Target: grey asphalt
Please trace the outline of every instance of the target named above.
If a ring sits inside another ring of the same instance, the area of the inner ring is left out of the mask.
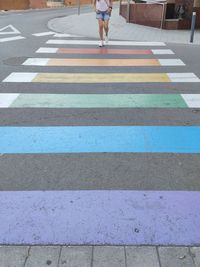
[[[11,190],[90,190],[99,189],[152,190],[200,190],[200,154],[165,154],[159,153],[149,154],[126,153],[72,154],[49,154],[45,155],[37,154],[18,155],[14,154],[9,155],[5,154],[0,155],[0,191]],[[186,266],[191,267],[200,265],[200,248],[176,247],[81,247],[29,247],[25,246],[15,247],[1,246],[0,251],[0,266],[4,267],[13,266],[74,266],[103,266],[124,266],[128,267],[133,266],[133,261],[137,261],[137,267],[142,266]],[[67,26],[67,32],[72,31],[69,21],[80,25],[80,21],[77,20],[76,9],[61,9],[57,10],[32,11],[23,13],[23,17],[13,14],[2,15],[0,23],[0,29],[11,23],[22,31],[27,39],[12,43],[0,44],[0,77],[1,81],[14,71],[63,72],[123,72],[193,72],[200,78],[200,45],[195,45],[167,43],[167,47],[174,51],[175,55],[170,57],[182,59],[187,66],[183,67],[114,68],[97,68],[29,67],[20,65],[27,57],[59,57],[57,55],[47,54],[36,56],[35,51],[40,47],[47,46],[46,41],[54,38],[50,36],[37,38],[30,35],[32,33],[48,31],[47,22],[54,23],[59,21]],[[200,125],[200,109],[48,109],[18,109],[0,109],[0,126],[39,126],[90,125]],[[199,84],[119,84],[115,85],[109,84],[102,85],[80,84],[60,84],[0,83],[0,93],[152,93],[200,93]],[[89,13],[94,22],[89,30],[97,32],[95,16],[88,7],[83,7],[82,11],[86,12],[87,22]],[[123,30],[125,37],[113,35],[117,39],[121,40],[126,37],[135,39],[135,35],[131,36],[130,31]],[[82,14],[81,22],[82,32],[86,27]],[[143,34],[149,41],[152,37],[143,31]],[[115,23],[117,28],[126,29],[123,25]],[[115,16],[113,12],[111,26],[113,26]],[[174,33],[165,42],[173,39]],[[134,25],[127,25],[135,31]],[[57,29],[58,33],[62,31],[61,27]],[[153,41],[161,41],[154,37]],[[61,57],[68,57],[65,55],[58,55]],[[170,58],[167,55],[161,58]],[[94,34],[90,38],[95,39]],[[81,54],[82,58],[87,56]],[[155,31],[160,33],[160,29]],[[178,41],[182,40],[177,37]]]
[[[78,190],[105,189],[160,190],[200,190],[199,176],[200,170],[200,155],[155,154],[119,153],[106,153],[94,154],[85,154],[25,155],[0,155],[0,190]],[[39,108],[34,109],[0,109],[0,126],[29,126],[108,125],[200,125],[199,109],[147,109],[143,108],[137,109],[46,109]],[[172,49],[176,55],[156,55],[155,58],[179,58],[187,65],[183,67],[117,67],[113,68],[109,67],[42,67],[24,66],[20,65],[29,57],[76,57],[87,58],[89,55],[35,54],[36,49],[43,46],[54,47],[53,45],[46,45],[46,41],[54,38],[50,36],[38,38],[31,36],[31,32],[41,32],[48,29],[44,27],[38,30],[39,22],[43,25],[48,16],[46,11],[37,13],[37,24],[35,28],[31,24],[30,29],[25,32],[27,39],[19,42],[19,46],[13,43],[8,44],[9,49],[4,46],[2,52],[1,72],[0,76],[2,80],[13,71],[46,72],[105,72],[109,73],[118,72],[193,72],[200,77],[200,46],[196,45],[167,43],[167,48]],[[80,93],[167,93],[199,93],[199,83],[185,84],[140,83],[132,84],[56,84],[40,83],[36,84],[26,83],[1,83],[0,92],[5,93]],[[77,9],[70,9],[67,17],[59,17],[58,20],[70,19]],[[133,55],[128,58],[152,58],[148,55],[143,56]],[[103,58],[105,55],[90,55],[89,57]],[[56,15],[56,11],[50,11],[49,18]],[[25,12],[23,16],[31,17],[29,12]],[[63,15],[64,11],[62,9],[58,11]],[[121,59],[128,56],[116,56]],[[117,57],[109,54],[108,58]],[[96,27],[96,19],[92,27]],[[19,23],[17,27],[21,29]]]

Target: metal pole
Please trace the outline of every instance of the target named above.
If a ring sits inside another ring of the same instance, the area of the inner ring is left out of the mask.
[[[163,9],[162,7],[162,12],[161,25],[161,30],[163,27],[164,18],[165,12],[165,3],[162,4]]]
[[[80,0],[78,0],[78,15],[80,15]]]
[[[126,22],[128,22],[129,24],[130,18],[130,0],[128,0],[127,3],[127,15]]]
[[[194,34],[196,22],[196,12],[193,12],[192,17],[191,31],[190,42],[193,43],[194,38]]]

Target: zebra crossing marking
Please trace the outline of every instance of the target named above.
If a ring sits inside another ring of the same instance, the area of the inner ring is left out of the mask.
[[[27,72],[12,72],[8,77],[3,80],[3,82],[34,82],[43,83],[41,82],[50,83],[199,83],[200,79],[193,73],[109,73],[109,75],[106,73],[49,73]]]
[[[166,44],[162,42],[145,42],[127,41],[109,41],[109,45],[126,46],[166,46]],[[53,40],[49,40],[45,43],[50,44],[62,44],[79,45],[98,45],[98,41],[88,40],[59,40],[51,39]],[[101,49],[100,47],[99,49]]]
[[[132,94],[0,94],[0,108],[66,108],[138,108],[181,108],[187,108],[200,107],[200,94],[194,94],[191,96],[187,94]]]
[[[193,153],[200,154],[200,144],[199,140],[200,132],[200,126],[71,126],[49,127],[14,127],[0,127],[0,153],[7,154],[14,153],[21,154],[32,153],[30,154],[67,153],[101,153],[105,152],[110,153],[176,153],[189,154]]]
[[[53,36],[56,38],[63,38],[68,37],[66,38],[71,37],[83,37],[79,35],[69,34],[63,34],[57,33]]]
[[[41,47],[35,52],[38,53],[52,53],[71,54],[106,54],[127,55],[147,55],[151,54],[158,55],[173,55],[174,53],[172,50],[168,49],[159,49],[155,50],[155,49],[150,50],[138,49],[117,49],[105,48],[105,47],[101,49],[97,48],[57,48],[45,47]]]
[[[0,94],[0,108],[3,108],[10,107],[15,100],[17,99],[20,94]]]
[[[200,94],[181,94],[182,97],[190,109],[191,108],[200,108]]]
[[[133,66],[185,66],[185,65],[182,60],[178,59],[106,59],[108,58],[102,59],[94,59],[89,58],[85,59],[78,58],[61,58],[52,58],[54,59],[48,58],[29,58],[21,65],[38,66],[102,66],[106,67],[110,66],[114,67]]]
[[[4,38],[0,38],[0,43],[12,41],[24,39],[27,39],[25,37],[21,36],[18,36],[14,37],[10,37]]]
[[[57,34],[55,32],[51,31],[47,32],[44,32],[31,34],[34,36],[39,37],[52,35]]]
[[[58,244],[69,245],[137,245],[190,245],[199,244],[200,236],[199,226],[200,222],[200,192],[193,191],[189,192],[181,191],[133,191],[127,190],[123,191],[84,190],[80,191],[4,191],[0,192],[0,201],[1,205],[0,214],[1,219],[0,236],[0,244],[31,245],[44,244],[54,245]]]
[[[189,245],[198,244],[200,239],[199,229],[200,217],[200,192],[160,191],[54,191],[0,192],[0,201],[1,205],[0,216],[2,218],[0,232],[0,244],[46,244],[95,245],[99,244],[122,245]],[[83,153],[119,152],[148,153],[200,153],[200,146],[199,142],[200,130],[199,126],[184,127],[180,126],[111,126],[45,127],[14,127],[0,127],[0,153]],[[35,94],[0,94],[0,107],[26,107],[31,104],[47,105],[51,104],[60,106],[65,104],[65,99],[69,98],[73,106],[85,105],[84,100],[88,101],[87,105],[111,105],[119,107],[119,103],[136,106],[142,105],[146,107],[152,103],[169,107],[175,106],[192,108],[200,106],[200,94],[176,94],[170,95],[146,94],[123,94],[95,95],[89,94],[77,95]],[[56,73],[19,73],[10,74],[3,82],[42,82],[89,83],[100,82],[108,75],[96,73],[92,74],[74,73],[70,74]],[[193,73],[127,73],[109,73],[111,80],[107,79],[106,82],[146,82],[199,82],[199,78]],[[67,50],[58,50],[52,47],[48,51],[42,48],[36,53],[66,53]],[[164,50],[150,50],[154,54],[164,54]],[[173,64],[168,59],[163,61],[167,64]],[[162,98],[168,98],[167,102],[162,102]]]

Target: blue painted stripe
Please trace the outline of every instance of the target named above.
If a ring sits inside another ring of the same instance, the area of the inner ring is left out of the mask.
[[[46,192],[31,191],[27,192],[0,192],[0,226],[0,244],[63,244],[70,245],[77,244],[81,245],[86,244],[97,245],[95,244],[127,245],[200,245],[200,192],[196,192],[136,191],[48,191]]]
[[[93,152],[159,152],[163,153],[167,152],[176,153],[200,153],[200,126],[194,126],[190,127],[182,126],[112,126],[85,126],[75,127],[71,126],[69,127],[0,127],[0,153],[70,153]]]

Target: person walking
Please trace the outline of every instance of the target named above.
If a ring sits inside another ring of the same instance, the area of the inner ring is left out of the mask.
[[[100,38],[99,47],[103,47],[104,45],[104,30],[105,32],[105,44],[108,44],[108,38],[109,24],[109,20],[111,15],[112,7],[112,0],[94,0],[93,5],[94,3],[94,7],[96,14],[96,19],[98,20],[99,30],[99,34]]]

